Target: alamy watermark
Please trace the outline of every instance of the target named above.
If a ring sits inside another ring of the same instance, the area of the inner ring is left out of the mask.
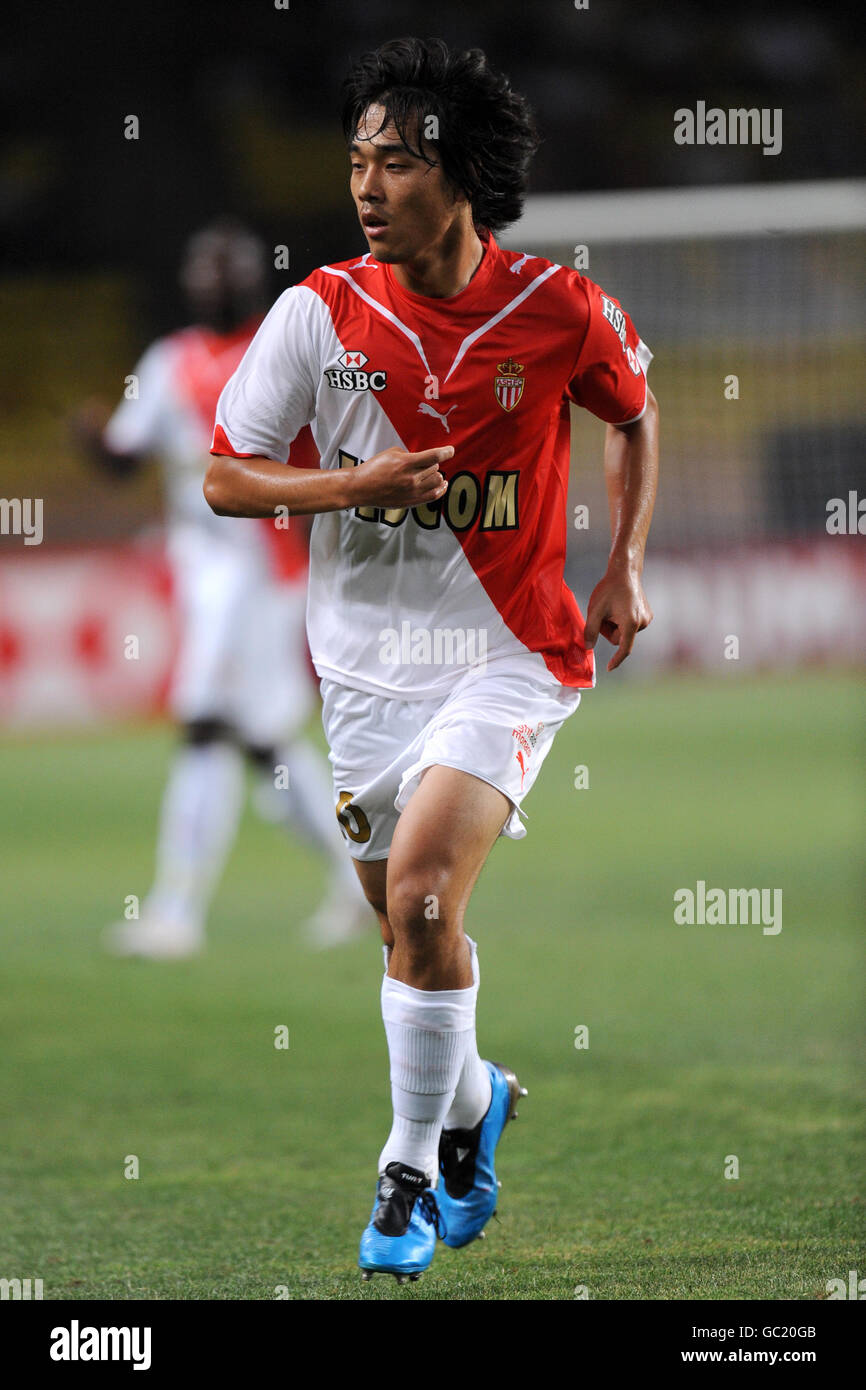
[[[487,631],[483,628],[439,628],[413,627],[407,619],[401,623],[399,632],[394,628],[382,629],[379,634],[379,660],[383,665],[402,665],[468,666],[486,669],[487,649]]]
[[[848,490],[847,498],[838,497],[829,499],[826,504],[827,515],[825,525],[827,533],[831,535],[866,535],[866,497],[861,498],[856,490]]]
[[[10,535],[23,536],[25,545],[40,545],[43,538],[43,499],[19,498],[0,498],[0,535]]]
[[[43,1300],[43,1280],[39,1278],[31,1279],[9,1278],[0,1278],[0,1300],[4,1301],[9,1300],[16,1301]]]
[[[127,1326],[81,1326],[77,1319],[72,1319],[69,1326],[55,1326],[51,1332],[50,1358],[55,1361],[118,1361],[131,1362],[134,1371],[150,1369],[152,1331],[151,1327]]]
[[[698,879],[695,890],[680,887],[674,891],[674,922],[678,924],[699,925],[762,925],[764,935],[777,935],[782,929],[782,889],[708,888],[705,881]]]
[[[856,1269],[849,1269],[847,1282],[841,1278],[833,1278],[828,1280],[825,1286],[829,1301],[845,1299],[863,1301],[866,1297],[866,1278],[860,1278]]]
[[[763,154],[774,156],[780,154],[782,147],[782,108],[733,108],[726,110],[707,106],[704,101],[697,101],[695,110],[680,108],[674,112],[674,142],[680,145],[761,145]]]

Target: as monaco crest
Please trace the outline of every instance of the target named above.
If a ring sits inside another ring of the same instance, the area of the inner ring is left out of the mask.
[[[510,357],[507,361],[498,364],[498,374],[494,380],[494,387],[497,400],[503,409],[507,411],[513,410],[521,398],[524,389],[525,379],[521,374],[524,370],[524,366]]]

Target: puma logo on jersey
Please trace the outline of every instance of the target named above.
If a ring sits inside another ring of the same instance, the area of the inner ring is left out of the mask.
[[[447,420],[447,416],[456,408],[456,404],[451,406],[446,412],[442,413],[439,412],[427,402],[423,402],[418,405],[418,412],[437,418],[444,427],[447,433],[451,433]]]

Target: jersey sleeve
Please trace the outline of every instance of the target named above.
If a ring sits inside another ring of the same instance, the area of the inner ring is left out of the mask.
[[[103,442],[110,451],[121,454],[144,454],[156,451],[160,445],[169,381],[168,345],[164,339],[147,349],[134,368],[135,394],[124,398],[111,417],[103,432]]]
[[[314,294],[301,285],[285,290],[263,321],[233,376],[229,379],[218,400],[211,453],[239,457],[261,456],[287,463],[292,441],[315,414],[320,330],[314,310]]]
[[[653,355],[640,338],[629,316],[618,302],[585,277],[577,277],[586,300],[587,324],[583,342],[565,394],[608,424],[621,425],[639,420],[645,412],[647,397],[646,373]]]

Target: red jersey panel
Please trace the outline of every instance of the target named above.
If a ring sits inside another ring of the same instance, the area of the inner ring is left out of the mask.
[[[317,270],[278,300],[219,401],[214,451],[285,459],[300,428],[310,422],[323,468],[363,466],[364,460],[394,444],[415,451],[449,443],[455,456],[442,467],[449,491],[436,505],[404,509],[363,508],[319,515],[313,527],[308,625],[313,658],[320,673],[365,688],[420,697],[448,688],[454,674],[422,656],[389,669],[382,657],[382,631],[447,629],[483,633],[485,660],[521,660],[549,682],[581,687],[594,683],[593,656],[583,647],[583,617],[565,581],[570,400],[610,423],[623,424],[639,418],[646,407],[646,367],[651,357],[622,307],[579,273],[537,257],[502,250],[485,235],[485,255],[469,286],[454,297],[435,299],[408,292],[372,254]]]

